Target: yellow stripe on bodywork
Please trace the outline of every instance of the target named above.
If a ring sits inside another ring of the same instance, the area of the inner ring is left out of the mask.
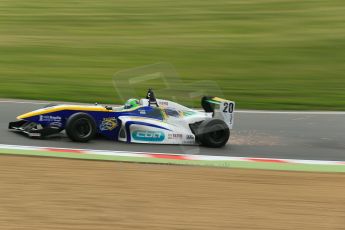
[[[220,102],[224,102],[228,100],[226,100],[218,97],[213,97],[212,100]]]
[[[19,119],[24,119],[35,116],[47,114],[65,110],[80,111],[102,112],[112,112],[112,110],[107,110],[106,108],[99,106],[87,106],[69,105],[60,105],[62,106],[57,106],[46,108],[41,109],[37,110],[27,113],[21,115],[16,118]]]

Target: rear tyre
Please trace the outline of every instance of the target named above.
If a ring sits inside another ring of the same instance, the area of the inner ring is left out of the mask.
[[[228,141],[230,136],[230,131],[227,125],[223,120],[217,119],[209,119],[204,121],[203,121],[198,128],[197,133],[197,138],[201,145],[208,147],[215,148],[223,147]]]
[[[87,142],[94,138],[96,134],[97,128],[96,123],[92,117],[88,114],[84,113],[76,113],[69,117],[66,123],[65,129],[66,131],[67,136],[73,141],[80,142]]]

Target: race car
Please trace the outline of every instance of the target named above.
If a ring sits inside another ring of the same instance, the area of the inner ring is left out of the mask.
[[[234,116],[235,102],[216,97],[206,96],[202,97],[201,102],[204,111],[194,110],[174,102],[162,99],[156,99],[153,90],[149,89],[145,98],[140,99],[129,99],[124,106],[115,107],[98,105],[98,104],[88,106],[82,105],[69,105],[65,104],[57,105],[49,105],[43,108],[18,116],[16,121],[9,123],[9,129],[27,134],[30,137],[44,138],[59,133],[64,130],[67,135],[72,141],[81,142],[87,142],[100,135],[112,140],[131,143],[170,144],[195,145],[196,144],[214,148],[223,146],[228,142],[234,121]]]

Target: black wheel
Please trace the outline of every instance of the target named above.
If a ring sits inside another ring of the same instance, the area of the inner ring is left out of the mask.
[[[227,125],[223,120],[217,119],[209,119],[204,121],[200,124],[200,125],[197,130],[197,138],[201,145],[208,147],[216,148],[224,146],[227,143],[230,136],[230,131]]]
[[[65,128],[67,136],[73,141],[80,142],[86,142],[92,139],[96,134],[97,128],[96,123],[92,117],[88,114],[84,113],[76,113],[69,117],[66,123],[66,128]]]

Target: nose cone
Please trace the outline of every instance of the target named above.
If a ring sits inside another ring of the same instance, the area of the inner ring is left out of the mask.
[[[34,111],[23,114],[17,117],[18,120],[22,120],[25,119],[39,115],[47,113],[46,109],[37,109],[39,110],[34,110]]]

